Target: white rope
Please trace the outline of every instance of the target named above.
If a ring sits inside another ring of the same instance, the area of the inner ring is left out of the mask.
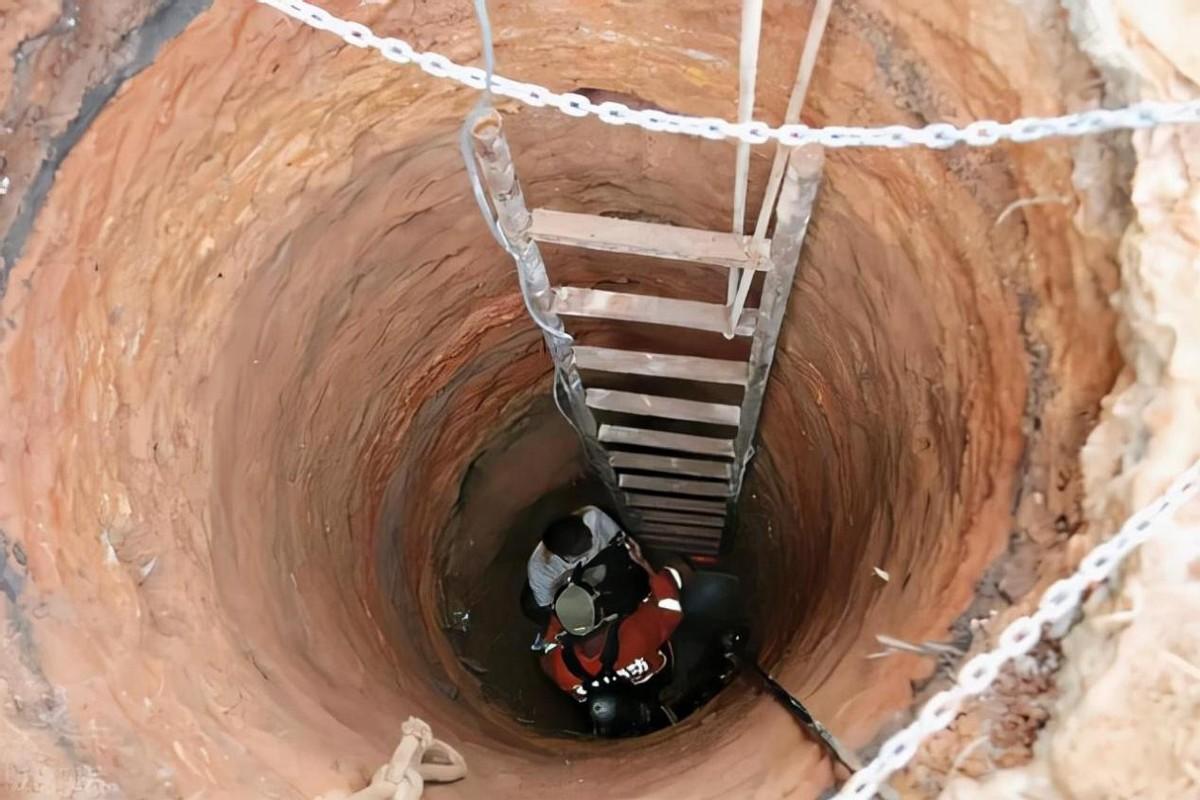
[[[738,123],[744,124],[752,121],[756,94],[756,81],[762,20],[763,0],[742,0],[739,63]],[[750,142],[739,141],[736,157],[734,204],[732,232],[738,236],[744,233],[750,150]],[[729,301],[732,302],[733,285],[731,281]],[[730,270],[731,278],[735,271]]]
[[[762,20],[763,0],[742,0],[739,60],[739,79],[738,122],[743,124],[752,121],[756,94],[756,81]],[[739,237],[745,233],[746,204],[748,189],[750,152],[751,144],[739,140],[736,153],[733,206],[732,232]],[[725,338],[734,339],[737,318],[741,309],[734,310],[741,283],[748,283],[753,276],[753,270],[746,270],[746,276],[742,275],[742,270],[732,268],[728,271],[726,305],[729,310]]]
[[[523,256],[504,233],[487,198],[470,140],[470,133],[477,119],[492,110],[489,91],[485,90],[479,101],[466,118],[460,129],[460,150],[474,197],[486,224],[493,237],[517,264],[516,270],[520,294],[529,317],[546,335],[572,345],[575,339],[560,326],[556,327],[547,322],[535,308],[524,273],[520,266]],[[494,52],[492,31],[486,0],[474,0],[474,7],[482,39],[486,74],[489,81],[494,74]],[[580,438],[586,441],[571,415],[563,408],[559,396],[559,388],[566,389],[568,381],[562,369],[555,364],[552,382],[552,396],[556,409]]]
[[[1002,141],[1027,142],[1060,136],[1080,136],[1114,130],[1148,128],[1162,124],[1200,124],[1200,100],[1177,102],[1146,101],[1118,109],[1098,109],[1056,117],[1030,117],[1004,123],[984,119],[961,127],[942,122],[918,128],[897,125],[882,127],[810,127],[799,123],[774,127],[758,120],[735,124],[720,118],[683,116],[652,109],[636,110],[611,100],[597,104],[577,93],[557,93],[545,87],[494,75],[490,91],[534,107],[550,106],[574,117],[594,116],[611,125],[631,125],[650,131],[692,135],[717,140],[734,139],[756,145],[773,140],[790,147],[816,143],[828,148],[867,147],[899,148],[917,146],[942,149],[957,145],[988,146]],[[460,65],[436,52],[418,52],[405,40],[379,36],[360,23],[345,20],[303,0],[258,0],[316,29],[332,32],[354,47],[374,49],[396,64],[415,64],[430,75],[480,90],[487,86],[486,71],[477,67]]]
[[[1043,595],[1034,614],[1013,620],[998,637],[999,645],[992,651],[975,656],[963,666],[953,687],[934,696],[927,702],[912,723],[886,741],[873,761],[850,778],[837,795],[838,800],[865,800],[872,797],[891,774],[905,766],[916,754],[925,739],[949,726],[956,718],[963,701],[986,691],[995,681],[1006,662],[1029,652],[1042,638],[1043,628],[1063,621],[1080,605],[1084,591],[1092,584],[1107,580],[1129,553],[1160,531],[1167,518],[1200,492],[1200,460],[1181,474],[1159,498],[1130,517],[1115,536],[1100,544],[1085,556],[1074,574],[1051,585]]]
[[[805,101],[817,57],[834,0],[817,0],[810,23],[792,91],[784,117],[784,125],[797,124]],[[763,241],[777,200],[789,151],[776,143],[772,166],[754,233],[755,242]]]
[[[471,130],[478,119],[492,109],[490,94],[486,91],[461,125],[459,140],[460,150],[474,197],[486,224],[493,237],[518,265],[524,258],[500,228],[496,216],[487,199],[472,148],[470,137]],[[545,321],[535,310],[523,272],[518,266],[517,273],[520,292],[528,314],[537,327],[550,336],[572,344],[574,339],[560,327],[556,327]],[[481,33],[485,63],[485,76],[490,79],[494,74],[494,55],[492,30],[485,0],[474,0],[474,6]]]
[[[804,103],[832,6],[833,0],[817,0],[810,23],[798,67],[797,74],[785,113],[784,124],[797,124]],[[784,171],[791,149],[776,143],[772,166],[753,235],[755,245],[765,240],[767,229],[775,208],[782,183]],[[726,304],[730,306],[725,334],[727,339],[733,339],[736,324],[745,306],[754,277],[754,271],[746,270],[739,278],[739,284]],[[730,271],[730,280],[732,284],[734,270]]]

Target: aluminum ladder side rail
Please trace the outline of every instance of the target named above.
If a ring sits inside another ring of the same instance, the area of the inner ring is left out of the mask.
[[[540,250],[530,234],[531,218],[516,173],[509,146],[503,132],[500,115],[493,110],[479,118],[472,127],[471,140],[484,185],[497,214],[497,224],[512,248],[517,270],[531,305],[547,326],[556,331],[564,331],[563,324],[552,308],[554,297]],[[609,455],[598,439],[598,424],[587,404],[584,389],[569,339],[542,332],[556,371],[563,379],[568,412],[581,440],[587,462],[607,487],[619,516],[628,526],[630,517],[616,474],[609,461]]]
[[[750,458],[770,372],[804,240],[823,172],[824,150],[818,145],[807,145],[796,149],[790,154],[776,210],[776,225],[771,241],[771,268],[766,272],[753,336],[749,361],[749,375],[741,405],[739,426],[734,442],[734,474],[727,518],[732,520]]]

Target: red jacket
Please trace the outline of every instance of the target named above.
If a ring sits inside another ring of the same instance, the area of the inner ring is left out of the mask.
[[[667,568],[651,576],[649,595],[636,610],[619,622],[617,650],[613,668],[617,676],[635,684],[642,684],[664,669],[669,662],[669,640],[682,618],[679,575],[674,569]],[[573,640],[563,635],[563,629],[557,617],[552,617],[544,636],[549,645],[541,658],[542,669],[564,691],[583,701],[586,697],[591,681],[572,672],[564,659],[563,648],[572,646],[579,664],[588,675],[599,677],[603,670],[603,655],[610,628],[615,622],[606,623],[582,640]]]

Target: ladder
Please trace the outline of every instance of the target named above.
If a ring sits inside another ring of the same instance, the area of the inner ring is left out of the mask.
[[[813,144],[791,152],[779,197],[773,238],[758,241],[733,234],[526,206],[498,113],[492,111],[475,120],[470,132],[475,158],[507,249],[514,258],[527,303],[543,331],[568,414],[579,434],[590,469],[607,485],[623,523],[642,543],[705,560],[715,558],[723,549],[749,463],[773,357],[823,167],[823,149]],[[743,309],[734,321],[730,305],[569,286],[552,287],[537,243],[692,263],[741,275],[749,271],[763,273],[759,307]],[[641,323],[750,339],[748,361],[582,345],[564,334],[563,318],[599,320],[614,324]],[[663,392],[585,387],[580,372],[626,376],[658,385],[666,378],[696,386],[734,387],[742,399],[736,404]]]

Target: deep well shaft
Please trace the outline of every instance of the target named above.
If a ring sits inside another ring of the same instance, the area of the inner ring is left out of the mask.
[[[10,228],[3,313],[0,518],[9,550],[2,574],[12,644],[0,651],[0,675],[19,702],[2,713],[27,736],[20,762],[93,770],[131,797],[303,797],[358,783],[391,753],[403,718],[418,714],[464,753],[473,775],[434,797],[533,798],[600,784],[609,797],[815,796],[830,778],[820,751],[770,699],[739,683],[685,725],[641,741],[599,743],[556,735],[550,717],[527,724],[520,709],[549,703],[516,620],[522,558],[552,515],[595,494],[576,437],[549,403],[550,363],[516,289],[512,263],[486,232],[468,189],[455,137],[474,96],[337,43],[249,3],[216,0],[104,103],[57,166],[37,155],[38,130],[20,115],[8,159],[33,165],[11,190],[17,199],[49,168],[53,183],[27,230]],[[933,662],[909,656],[867,661],[880,633],[911,641],[967,639],[962,614],[1022,596],[1012,581],[995,590],[1007,554],[1056,564],[1064,538],[1029,535],[1078,521],[1076,455],[1121,364],[1107,298],[1115,286],[1128,140],[1114,137],[982,150],[829,152],[761,417],[762,447],[744,490],[732,565],[750,584],[763,663],[847,744],[863,747],[904,712]],[[1051,10],[1042,17],[1002,3],[838,2],[808,96],[812,123],[1018,116],[1096,99],[1092,70]],[[508,74],[671,110],[730,116],[736,83],[737,5],[710,3],[493,3],[498,56]],[[626,129],[500,105],[529,204],[713,230],[728,228],[734,145]],[[79,9],[75,26],[97,49],[80,56],[39,49],[12,78],[11,109],[57,101],[74,118],[92,74],[113,74],[114,31],[145,16],[136,1]],[[634,273],[623,255],[546,247],[564,283],[724,303],[727,274],[663,260]],[[757,80],[760,110],[782,113],[811,8],[767,3]],[[477,38],[461,4],[364,5],[362,19],[471,59]],[[643,350],[651,334],[598,332],[582,321],[575,327],[590,346]],[[1083,169],[1088,197],[997,218],[1014,199],[1072,193]],[[747,343],[709,333],[703,357],[745,360]],[[57,12],[47,1],[25,25],[32,37]],[[751,158],[751,188],[764,185],[771,158]]]

